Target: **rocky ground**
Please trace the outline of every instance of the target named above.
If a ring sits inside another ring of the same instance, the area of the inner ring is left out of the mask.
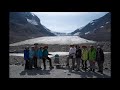
[[[47,60],[47,70],[35,70],[37,69],[31,70],[24,70],[24,61],[23,57],[17,56],[10,56],[9,59],[9,74],[10,78],[110,78],[111,74],[111,60],[110,55],[111,57],[110,52],[109,54],[105,54],[104,70],[104,75],[101,75],[97,73],[87,72],[82,71],[82,70],[79,72],[75,71],[71,71],[71,69],[66,69],[65,64],[66,66],[66,60],[67,56],[60,56],[60,63],[62,67],[61,69],[56,69],[54,61],[54,57],[51,57],[54,68],[53,70],[49,70],[49,63]],[[96,62],[96,72],[98,69],[97,63]],[[72,62],[71,61],[70,59],[70,66]],[[88,68],[89,66],[89,62],[87,62],[88,64]],[[42,69],[43,67],[43,62],[42,64]]]
[[[97,73],[88,72],[80,71],[81,72],[72,71],[68,69],[65,68],[61,69],[56,69],[56,68],[52,70],[34,70],[36,69],[32,70],[24,70],[24,61],[23,57],[19,56],[10,56],[9,59],[9,74],[10,78],[110,78],[111,76],[111,53],[107,53],[109,54],[105,54],[104,71],[104,75],[101,75]],[[68,52],[69,50],[69,45],[48,45],[49,49],[48,48],[49,52]],[[97,44],[101,45],[104,52],[111,52],[111,43],[109,42],[99,42],[95,44],[94,43],[95,47]],[[15,52],[13,51],[23,52],[23,51],[25,47],[26,46],[30,46],[32,45],[20,45],[22,46],[10,47],[9,48],[9,52]],[[64,67],[65,67],[66,61],[67,56],[60,56],[60,64]],[[53,64],[54,65],[55,65],[54,62],[54,57],[51,57]],[[97,66],[97,62],[96,64],[96,72],[98,68]],[[92,44],[87,44],[87,46],[88,46]],[[46,46],[44,45],[38,45],[41,46]],[[71,65],[71,61],[70,59],[70,63]],[[88,61],[88,65],[89,67],[89,63]],[[46,65],[49,66],[49,65],[50,64]],[[83,45],[82,43],[81,46]],[[84,45],[86,45],[85,43]]]

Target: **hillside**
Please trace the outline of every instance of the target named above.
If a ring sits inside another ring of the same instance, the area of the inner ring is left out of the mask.
[[[73,32],[70,34],[74,35],[77,35],[83,38],[91,40],[100,41],[110,41],[111,37],[110,39],[111,35],[111,13],[107,13],[107,14],[102,17],[101,17],[90,22],[86,25],[83,27],[79,29],[77,29]]]
[[[40,20],[36,15],[29,12],[10,12],[9,15],[9,43],[13,43],[29,39],[43,36],[55,36],[55,34],[51,33],[52,32],[40,23]]]

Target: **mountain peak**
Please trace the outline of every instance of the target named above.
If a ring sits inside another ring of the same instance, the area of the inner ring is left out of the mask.
[[[111,26],[111,13],[107,13],[107,14],[97,19],[91,21],[81,29],[79,31],[79,28],[75,30],[75,31],[70,34],[75,35],[76,35],[76,34],[80,36],[81,37],[92,40],[97,40],[97,41],[101,40],[99,41],[103,40],[102,41],[106,40],[110,40],[110,36]]]

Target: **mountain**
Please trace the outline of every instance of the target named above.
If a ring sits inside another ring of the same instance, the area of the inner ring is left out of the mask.
[[[90,22],[86,25],[83,27],[79,29],[77,29],[73,32],[70,34],[74,35],[77,35],[83,38],[91,40],[100,41],[110,41],[111,37],[110,39],[111,35],[111,13],[107,13],[107,14],[101,17]]]
[[[40,23],[40,19],[34,14],[29,12],[10,12],[9,15],[9,43],[13,43],[21,41],[28,39],[39,37],[44,36],[54,36],[56,35],[52,33],[51,30],[50,30]]]

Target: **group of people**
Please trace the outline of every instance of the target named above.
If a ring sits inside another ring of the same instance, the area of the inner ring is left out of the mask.
[[[25,48],[24,53],[25,67],[25,69],[31,69],[35,68],[42,69],[41,66],[41,61],[43,61],[44,67],[45,70],[46,68],[46,59],[50,60],[49,61],[50,67],[51,70],[53,68],[51,59],[48,57],[49,53],[48,52],[48,46],[40,47],[38,47],[38,44],[34,44],[34,46],[29,47],[31,48],[27,47]]]
[[[82,49],[80,46],[76,45],[76,46],[74,45],[70,45],[69,54],[67,58],[67,62],[66,66],[69,66],[69,59],[72,59],[72,69],[74,70],[76,67],[76,70],[80,70],[80,61],[82,65],[82,69],[86,71],[88,68],[87,61],[89,61],[90,67],[90,69],[88,70],[95,72],[95,63],[97,62],[99,68],[98,72],[103,73],[103,67],[104,59],[104,55],[103,51],[100,46],[99,47],[98,45],[96,49],[95,47],[91,45],[89,49],[87,46],[82,46]],[[43,61],[43,64],[45,70],[46,68],[46,59],[49,60],[50,69],[55,68],[52,65],[52,63],[51,59],[47,56],[51,54],[48,53],[48,46],[40,47],[38,47],[38,44],[34,44],[34,46],[29,47],[31,48],[27,47],[25,48],[24,53],[25,65],[25,69],[30,69],[35,68],[42,69],[41,66],[41,61]],[[75,64],[76,61],[76,66]]]
[[[82,46],[82,48],[79,47],[81,46],[75,45],[77,46],[73,45],[70,45],[69,54],[69,56],[67,58],[67,62],[66,66],[69,66],[69,59],[72,59],[72,69],[74,70],[76,66],[76,71],[77,70],[80,70],[80,62],[83,62],[81,63],[82,65],[82,69],[86,71],[88,68],[87,61],[89,61],[90,67],[90,69],[88,70],[95,72],[95,63],[97,62],[99,70],[98,71],[98,72],[103,73],[103,67],[104,59],[104,55],[103,51],[100,46],[96,46],[98,47],[96,49],[92,44],[89,49],[87,46]],[[76,65],[75,64],[76,61]]]

